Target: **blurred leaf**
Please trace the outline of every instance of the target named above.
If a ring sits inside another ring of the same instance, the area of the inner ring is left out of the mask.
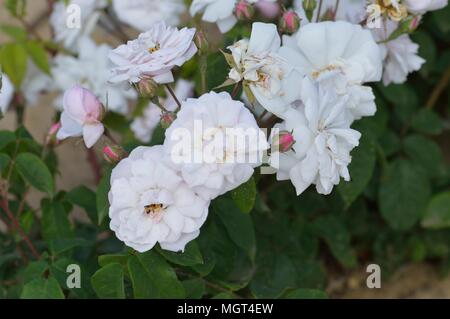
[[[245,214],[242,214],[232,200],[221,198],[214,201],[214,208],[216,211],[218,216],[224,225],[230,237],[236,245],[246,251],[250,258],[254,258],[256,250],[256,244],[254,228],[252,220],[250,216]]]
[[[437,229],[446,228],[450,227],[450,192],[443,192],[445,193],[440,193],[434,196],[430,202],[422,219],[421,224],[423,228]]]
[[[411,35],[412,40],[419,45],[419,53],[418,51],[419,56],[426,60],[426,61],[422,66],[419,72],[424,76],[428,76],[433,68],[434,64],[435,64],[437,55],[437,51],[436,46],[432,37],[426,32],[422,30],[418,30]]]
[[[54,191],[54,185],[52,176],[48,168],[40,158],[33,154],[29,153],[22,153],[17,156],[15,163],[17,165],[15,166],[23,178],[30,184],[37,189],[50,195],[52,195]]]
[[[96,199],[96,205],[98,217],[98,224],[101,225],[104,219],[108,214],[109,206],[108,193],[110,189],[110,185],[111,169],[108,169],[103,176],[97,188]]]
[[[158,246],[157,251],[167,260],[175,264],[185,266],[191,266],[199,264],[203,264],[203,259],[200,251],[196,241],[192,241],[186,245],[185,251],[181,253],[181,252],[178,253],[172,252],[162,249]]]
[[[382,216],[391,227],[396,230],[407,230],[414,226],[424,211],[429,199],[430,193],[430,187],[428,179],[422,169],[410,161],[400,159],[390,164],[385,176],[382,177],[378,199]]]
[[[101,267],[103,267],[109,264],[114,263],[118,263],[124,266],[127,263],[128,255],[124,254],[110,254],[108,255],[102,255],[98,257],[98,262]]]
[[[0,150],[1,150],[7,146],[7,145],[16,140],[16,137],[14,133],[9,131],[0,131]]]
[[[186,295],[188,299],[201,299],[206,293],[206,288],[204,280],[202,279],[196,278],[198,279],[192,279],[183,281],[182,283],[184,288],[186,292]]]
[[[351,237],[344,223],[334,215],[327,215],[317,218],[314,222],[314,228],[319,237],[321,237],[327,244],[335,258],[346,268],[352,268],[356,266],[357,262],[354,252],[351,246]]]
[[[66,194],[67,200],[73,204],[78,206],[84,209],[91,220],[94,224],[98,222],[97,210],[96,203],[96,194],[91,190],[85,186],[79,186]]]
[[[41,220],[42,228],[42,234],[45,240],[50,243],[53,240],[59,240],[69,238],[71,238],[73,234],[72,233],[71,226],[66,212],[63,206],[60,202],[52,202],[48,200],[43,200],[41,204],[42,208],[42,216]]]
[[[32,40],[29,41],[25,43],[25,48],[28,54],[31,58],[34,63],[40,70],[49,75],[50,75],[51,69],[50,71],[50,66],[48,58],[46,51],[44,47],[40,42],[36,41],[30,41]]]
[[[339,192],[345,203],[346,207],[350,206],[365,189],[371,179],[374,169],[376,160],[375,147],[374,143],[367,136],[363,135],[360,141],[360,145],[351,152],[352,161],[349,166],[349,170],[351,178],[350,182],[341,181],[338,187]]]
[[[381,85],[377,86],[381,92],[386,99],[393,105],[393,109],[395,113],[398,117],[404,123],[408,123],[418,108],[419,104],[417,95],[413,88],[407,84],[397,85],[399,84],[392,84],[386,87]]]
[[[26,7],[27,1],[25,0],[6,0],[4,4],[6,8],[10,13],[12,16],[17,17],[22,17],[25,15],[26,11]]]
[[[0,53],[0,60],[3,70],[8,76],[11,81],[17,89],[20,89],[21,84],[25,76],[27,67],[27,53],[25,49],[21,44],[15,43],[9,43],[2,45]]]
[[[38,278],[42,278],[43,274],[48,270],[49,266],[47,262],[48,261],[41,260],[39,261],[34,261],[29,264],[25,269],[23,276],[23,281],[25,284],[32,281],[33,280]]]
[[[125,299],[124,282],[124,274],[122,265],[117,263],[111,263],[100,269],[91,277],[92,286],[95,291],[97,295],[100,299]]]
[[[296,289],[294,290],[289,292],[285,294],[282,298],[285,299],[328,299],[328,298],[327,294],[323,291],[314,289]]]
[[[413,116],[411,123],[411,127],[417,131],[425,134],[436,135],[441,134],[444,128],[443,122],[437,114],[431,110],[427,109],[421,109],[418,113]]]
[[[50,277],[46,279],[42,278],[36,279],[26,284],[23,289],[22,293],[20,297],[22,299],[64,299],[65,297],[62,291],[60,286],[57,281],[54,277]]]
[[[412,161],[417,163],[422,166],[430,177],[434,177],[438,176],[441,172],[441,167],[443,158],[441,150],[439,146],[433,141],[428,139],[421,135],[415,134],[407,137],[404,141],[404,148],[406,153],[411,160]]]
[[[255,180],[252,176],[247,182],[241,185],[235,189],[231,191],[232,198],[240,210],[244,213],[250,213],[253,208],[255,204],[257,190],[256,189],[256,185]]]
[[[154,252],[150,251],[149,252],[132,256],[128,259],[128,266],[134,293],[134,297],[139,299],[150,298],[150,299],[157,298],[185,298],[185,292],[183,286],[177,277],[173,269],[165,261],[161,256]]]
[[[27,34],[26,30],[20,27],[9,25],[0,25],[0,31],[6,34],[13,39],[20,41],[25,41],[27,38]]]

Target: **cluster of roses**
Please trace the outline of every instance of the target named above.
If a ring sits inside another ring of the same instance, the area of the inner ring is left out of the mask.
[[[172,12],[172,18],[178,15],[180,1],[129,1],[113,0],[114,8],[120,20],[144,32],[137,38],[113,50],[105,45],[99,50],[92,40],[79,39],[77,43],[78,57],[56,56],[55,69],[67,72],[57,80],[60,85],[67,85],[77,78],[88,79],[88,88],[76,86],[66,91],[62,104],[64,108],[57,137],[83,136],[86,146],[91,148],[105,132],[102,122],[105,110],[98,97],[108,92],[108,107],[115,111],[127,113],[126,100],[135,97],[137,92],[152,99],[143,115],[135,119],[131,127],[138,139],[148,143],[154,130],[161,121],[168,127],[163,145],[137,148],[116,166],[111,175],[110,208],[111,228],[119,239],[140,252],[150,250],[157,242],[164,250],[183,251],[186,244],[198,236],[200,228],[207,218],[210,201],[248,181],[261,162],[262,153],[271,147],[269,164],[275,169],[277,180],[291,180],[299,195],[313,184],[320,194],[329,194],[341,178],[350,181],[348,166],[351,161],[351,151],[358,145],[361,133],[351,128],[354,121],[376,113],[375,96],[367,83],[383,80],[384,84],[404,82],[409,73],[420,68],[425,61],[417,56],[418,47],[407,35],[416,28],[423,13],[443,7],[448,1],[436,0],[382,0],[360,1],[310,0],[294,1],[294,9],[282,12],[277,1],[194,0],[189,8],[192,15],[203,12],[202,20],[217,23],[221,33],[230,30],[239,19],[251,19],[254,6],[267,16],[282,15],[279,25],[255,22],[249,39],[242,39],[229,47],[225,57],[230,67],[228,78],[224,84],[243,89],[242,102],[224,92],[210,92],[193,99],[193,83],[179,79],[173,92],[170,83],[174,82],[173,68],[181,66],[195,55],[198,49],[194,42],[196,29],[170,27],[180,21],[158,22],[138,17],[146,12]],[[228,129],[253,130],[257,132],[245,145],[234,143],[214,144],[216,137],[231,139]],[[177,157],[188,156],[196,152],[212,154],[208,161],[173,161]],[[266,123],[276,123],[268,140],[262,136],[255,115]],[[374,5],[382,22],[379,28],[372,28],[369,18]],[[167,97],[163,102],[156,95],[158,86],[166,85]],[[193,138],[180,147],[178,138],[181,132]],[[91,13],[104,5],[101,0],[96,3],[84,19],[93,19]],[[241,156],[258,160],[241,162],[234,160]],[[108,156],[120,158],[113,150],[107,148]],[[124,90],[128,83],[138,90]],[[196,125],[199,121],[202,125],[199,133]],[[67,74],[74,74],[69,81]]]

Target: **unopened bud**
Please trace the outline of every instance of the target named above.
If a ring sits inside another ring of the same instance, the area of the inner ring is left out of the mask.
[[[157,91],[158,84],[152,79],[150,78],[142,78],[138,83],[136,87],[140,96],[140,97],[145,98],[151,99],[152,98],[156,95]]]
[[[410,34],[411,33],[415,31],[418,27],[420,23],[421,19],[421,16],[414,16],[410,18],[412,19],[407,19],[408,22],[409,20],[409,26],[408,30]]]
[[[200,30],[200,31],[197,32],[195,36],[194,41],[198,49],[198,51],[200,54],[204,54],[208,53],[209,48],[209,44],[206,37],[204,32]]]
[[[103,148],[103,153],[104,159],[108,162],[112,164],[115,164],[119,162],[128,156],[128,153],[121,147],[117,145],[111,146],[108,145]]]
[[[160,122],[162,128],[166,129],[174,122],[176,118],[176,114],[173,112],[165,112],[161,115]]]
[[[311,21],[313,16],[314,10],[316,9],[317,5],[317,0],[303,0],[303,8],[307,17],[309,21]]]
[[[274,137],[273,142],[273,147],[278,148],[279,152],[283,153],[287,152],[292,149],[292,147],[295,143],[294,137],[293,136],[291,132],[285,131],[281,131],[279,134]]]
[[[57,134],[60,128],[61,128],[61,124],[62,123],[58,122],[53,124],[52,125],[49,130],[46,137],[46,145],[49,146],[57,146],[60,142],[57,138]]]
[[[252,18],[255,12],[253,7],[250,3],[245,0],[240,0],[236,5],[235,9],[235,13],[236,17],[240,20],[248,20]]]
[[[286,33],[290,33],[291,34],[296,32],[300,27],[300,20],[301,20],[297,13],[291,10],[285,12],[280,20],[279,26],[281,31]]]

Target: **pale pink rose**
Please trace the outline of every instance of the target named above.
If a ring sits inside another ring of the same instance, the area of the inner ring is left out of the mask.
[[[101,121],[104,114],[104,107],[95,95],[90,91],[78,85],[64,92],[63,111],[61,115],[61,127],[57,134],[57,138],[60,140],[70,137],[84,136],[83,137],[86,147],[91,148],[104,133],[104,127]]]

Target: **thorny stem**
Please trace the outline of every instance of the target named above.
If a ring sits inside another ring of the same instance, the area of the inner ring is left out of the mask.
[[[426,103],[426,108],[428,109],[432,109],[438,100],[441,95],[448,85],[450,80],[450,67],[448,67],[433,90],[429,98]]]
[[[318,12],[317,13],[316,22],[319,22],[320,18],[321,11],[323,2],[323,0],[319,0]]]
[[[167,84],[165,85],[169,93],[172,97],[176,103],[177,105],[176,113],[177,112],[178,112],[181,107],[181,104],[177,97],[175,93],[169,84]]]
[[[206,79],[207,61],[207,56],[205,55],[201,55],[200,58],[200,67],[201,85],[201,92],[202,94],[206,93],[207,88]]]

